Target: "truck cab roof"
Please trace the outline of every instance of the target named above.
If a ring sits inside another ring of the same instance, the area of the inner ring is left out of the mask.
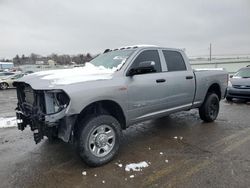
[[[181,49],[176,48],[160,47],[156,45],[140,44],[140,45],[124,46],[118,48],[112,49],[107,49],[102,53],[106,53],[111,51],[124,50],[134,49],[138,50],[150,48],[151,50],[152,48],[155,49],[153,48],[158,49],[164,49],[178,51],[184,51]]]

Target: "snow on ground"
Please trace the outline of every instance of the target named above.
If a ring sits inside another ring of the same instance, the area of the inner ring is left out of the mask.
[[[14,127],[18,126],[17,125],[16,117],[9,117],[3,118],[5,117],[0,117],[0,128]]]
[[[149,164],[145,161],[141,161],[143,162],[135,163],[127,164],[125,168],[125,171],[131,171],[129,170],[136,171],[141,171],[143,167],[144,168],[145,168],[149,166]]]
[[[88,172],[84,171],[83,170],[82,175],[86,176],[88,174],[86,173]]]
[[[123,168],[123,164],[119,163],[114,163],[121,168],[122,166]]]
[[[177,139],[182,140],[184,138],[181,136],[177,137],[179,136],[175,136],[174,139]]]
[[[130,178],[134,178],[135,176],[134,175],[130,175]]]

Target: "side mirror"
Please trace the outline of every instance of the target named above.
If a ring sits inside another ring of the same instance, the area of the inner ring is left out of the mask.
[[[139,63],[139,67],[154,67],[155,66],[155,62],[153,61],[144,61]]]
[[[230,75],[230,78],[233,78],[233,75]]]
[[[156,72],[155,67],[155,62],[153,61],[142,61],[144,62],[140,62],[138,67],[130,69],[130,70],[127,75],[130,76],[136,75],[139,74],[149,73]]]

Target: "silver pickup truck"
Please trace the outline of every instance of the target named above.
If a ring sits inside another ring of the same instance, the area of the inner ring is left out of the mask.
[[[37,144],[45,135],[50,139],[59,138],[66,142],[72,142],[77,144],[81,158],[90,166],[99,166],[108,162],[117,154],[122,136],[122,130],[133,124],[150,119],[162,117],[179,111],[188,110],[195,108],[199,109],[199,114],[201,119],[206,122],[211,122],[215,120],[219,112],[219,101],[224,98],[228,82],[228,74],[224,71],[211,71],[207,70],[197,71],[193,71],[185,54],[182,50],[169,48],[164,48],[152,46],[134,46],[111,50],[107,50],[82,67],[70,69],[45,71],[31,74],[24,77],[13,84],[17,87],[17,93],[18,101],[16,112],[19,130],[24,130],[28,124],[34,132],[34,139]]]

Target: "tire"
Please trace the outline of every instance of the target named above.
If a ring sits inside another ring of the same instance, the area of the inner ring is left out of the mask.
[[[52,144],[56,143],[60,141],[60,138],[57,136],[50,136],[49,138],[48,136],[48,140],[50,144]]]
[[[199,109],[199,114],[201,119],[206,122],[212,122],[217,118],[219,111],[219,99],[217,95],[218,94],[212,93],[208,93],[203,104],[202,105]]]
[[[233,98],[232,100],[232,97],[226,97],[226,100],[230,102],[232,102]]]
[[[0,84],[0,88],[3,90],[5,90],[10,86],[6,83],[4,82]]]
[[[122,133],[120,124],[113,116],[107,115],[97,115],[99,116],[91,117],[80,122],[82,127],[79,134],[78,143],[79,155],[87,165],[95,167],[100,166],[107,163],[113,159],[118,152],[120,144],[120,140],[122,136]]]

